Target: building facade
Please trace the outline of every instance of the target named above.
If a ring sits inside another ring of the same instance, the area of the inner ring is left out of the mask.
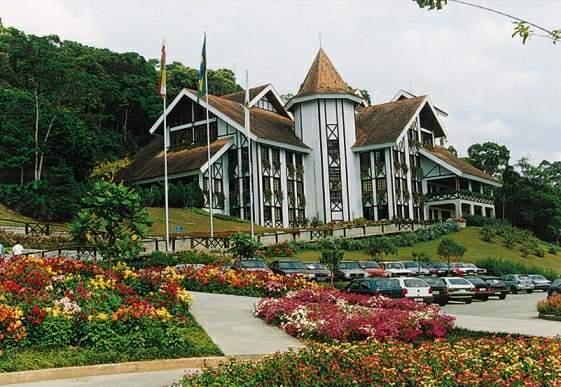
[[[327,223],[362,218],[377,220],[400,218],[414,220],[443,219],[474,214],[494,217],[493,187],[501,186],[497,180],[455,156],[440,144],[445,144],[447,134],[443,121],[447,114],[433,105],[428,96],[416,96],[401,90],[390,102],[367,106],[359,95],[350,90],[324,51],[320,48],[297,94],[286,103],[271,84],[249,89],[249,123],[245,119],[244,104],[245,92],[221,96],[209,95],[207,106],[205,99],[197,100],[196,91],[183,89],[168,107],[167,116],[170,144],[168,155],[168,174],[170,181],[198,182],[205,194],[207,209],[210,183],[213,190],[213,210],[248,220],[253,209],[256,223],[272,227],[297,227],[313,217]],[[149,130],[156,138],[135,156],[130,166],[118,175],[118,179],[127,183],[140,185],[161,184],[163,177],[163,115]],[[207,158],[206,108],[209,112],[211,155],[210,164]],[[253,188],[253,208],[251,204],[251,184]]]

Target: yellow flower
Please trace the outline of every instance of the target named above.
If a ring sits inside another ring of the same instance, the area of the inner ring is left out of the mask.
[[[187,305],[189,305],[192,303],[194,299],[191,293],[187,292],[186,290],[181,288],[181,289],[178,290],[177,294],[177,298],[183,303]]]

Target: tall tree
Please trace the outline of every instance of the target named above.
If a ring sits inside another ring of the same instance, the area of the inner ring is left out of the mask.
[[[506,146],[497,144],[493,142],[486,142],[482,144],[473,144],[468,149],[468,154],[469,156],[466,161],[489,174],[495,177],[500,178],[510,160],[510,151]]]

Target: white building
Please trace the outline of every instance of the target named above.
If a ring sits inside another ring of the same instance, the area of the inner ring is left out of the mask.
[[[325,222],[352,220],[358,218],[377,220],[397,218],[417,220],[456,217],[472,214],[494,217],[493,187],[501,186],[495,179],[460,159],[438,144],[445,144],[446,132],[442,119],[447,114],[434,106],[428,96],[415,96],[402,90],[389,102],[366,107],[361,97],[351,91],[321,48],[311,66],[297,94],[286,104],[271,84],[250,89],[250,112],[252,165],[250,166],[244,119],[244,92],[221,96],[209,96],[209,120],[211,128],[211,162],[214,208],[220,212],[246,219],[250,218],[249,167],[253,172],[255,222],[262,225],[277,227],[297,226],[307,219],[316,217]],[[208,191],[209,166],[207,162],[205,100],[197,102],[196,91],[184,89],[169,106],[167,118],[171,142],[168,154],[169,180],[198,181],[204,192]],[[160,184],[163,179],[163,137],[159,135],[136,155],[131,165],[119,175],[119,179],[132,184]],[[163,133],[162,115],[149,131],[153,134]]]

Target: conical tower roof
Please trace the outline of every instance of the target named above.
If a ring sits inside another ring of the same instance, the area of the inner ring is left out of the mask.
[[[349,94],[350,92],[347,85],[340,75],[323,49],[320,48],[302,84],[298,93],[295,97],[301,97],[314,94]]]

